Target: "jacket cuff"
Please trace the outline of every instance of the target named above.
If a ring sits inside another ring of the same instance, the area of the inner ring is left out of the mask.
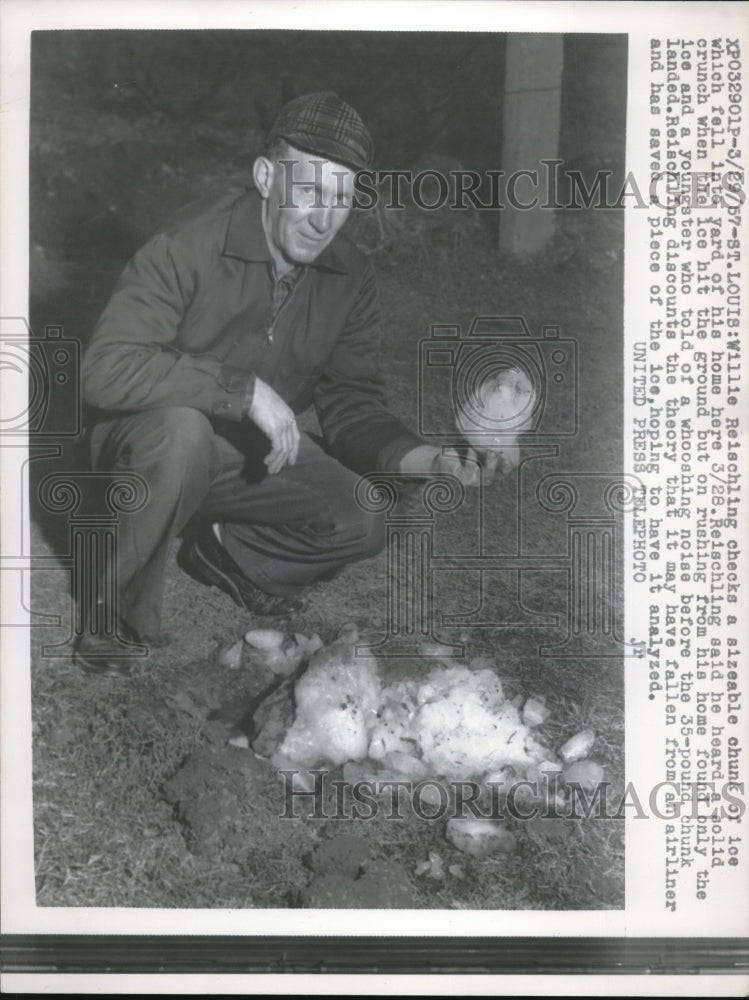
[[[378,467],[380,472],[395,473],[399,472],[401,459],[410,451],[429,443],[414,433],[404,432],[379,450],[378,455]]]
[[[212,413],[226,419],[238,421],[248,415],[254,395],[255,381],[255,375],[233,367],[224,365],[220,370],[217,380],[218,390],[217,398],[212,408]]]

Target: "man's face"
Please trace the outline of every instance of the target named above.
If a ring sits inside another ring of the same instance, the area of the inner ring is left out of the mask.
[[[255,166],[256,185],[264,201],[264,225],[271,252],[280,271],[289,270],[292,265],[312,263],[341,229],[349,215],[354,193],[354,170],[314,155],[288,147],[288,151],[276,160],[259,159]]]

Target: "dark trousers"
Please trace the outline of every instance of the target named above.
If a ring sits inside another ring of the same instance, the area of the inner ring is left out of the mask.
[[[93,466],[99,470],[136,472],[148,485],[148,500],[140,512],[120,516],[117,566],[118,612],[131,627],[146,638],[159,634],[166,562],[172,541],[193,518],[219,523],[224,546],[245,575],[260,588],[272,594],[288,595],[320,578],[329,577],[346,564],[375,555],[385,545],[382,517],[361,510],[353,496],[358,476],[327,455],[303,433],[297,463],[269,476],[262,461],[270,446],[266,437],[248,421],[238,425],[211,421],[199,411],[188,407],[161,407],[98,423],[91,432]]]

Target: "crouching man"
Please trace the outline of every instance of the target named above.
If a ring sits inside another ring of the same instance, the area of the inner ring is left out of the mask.
[[[373,268],[362,253],[341,233],[353,200],[355,171],[371,166],[373,140],[356,111],[331,92],[298,97],[282,109],[253,168],[254,189],[229,195],[146,244],[127,265],[86,349],[83,366],[84,400],[96,413],[90,442],[95,469],[138,473],[148,485],[148,502],[137,514],[121,516],[116,581],[119,634],[140,642],[158,642],[166,561],[174,538],[191,524],[191,538],[183,550],[184,567],[200,580],[223,588],[238,605],[261,615],[289,614],[300,607],[305,587],[381,550],[384,540],[382,520],[356,506],[354,490],[359,474],[377,472],[435,473],[446,468],[440,449],[426,444],[387,412],[379,367],[380,321]],[[78,642],[77,661],[91,674],[129,674],[129,659],[108,654],[107,638],[86,634]],[[296,416],[314,403],[325,448],[297,429]]]

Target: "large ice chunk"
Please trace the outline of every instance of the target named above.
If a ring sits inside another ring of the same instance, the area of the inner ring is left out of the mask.
[[[354,656],[353,643],[346,638],[315,654],[308,669],[297,682],[295,689],[296,717],[273,758],[277,765],[293,762],[305,768],[324,761],[335,765],[366,758],[368,747],[368,731],[379,707],[381,691],[375,660]]]

